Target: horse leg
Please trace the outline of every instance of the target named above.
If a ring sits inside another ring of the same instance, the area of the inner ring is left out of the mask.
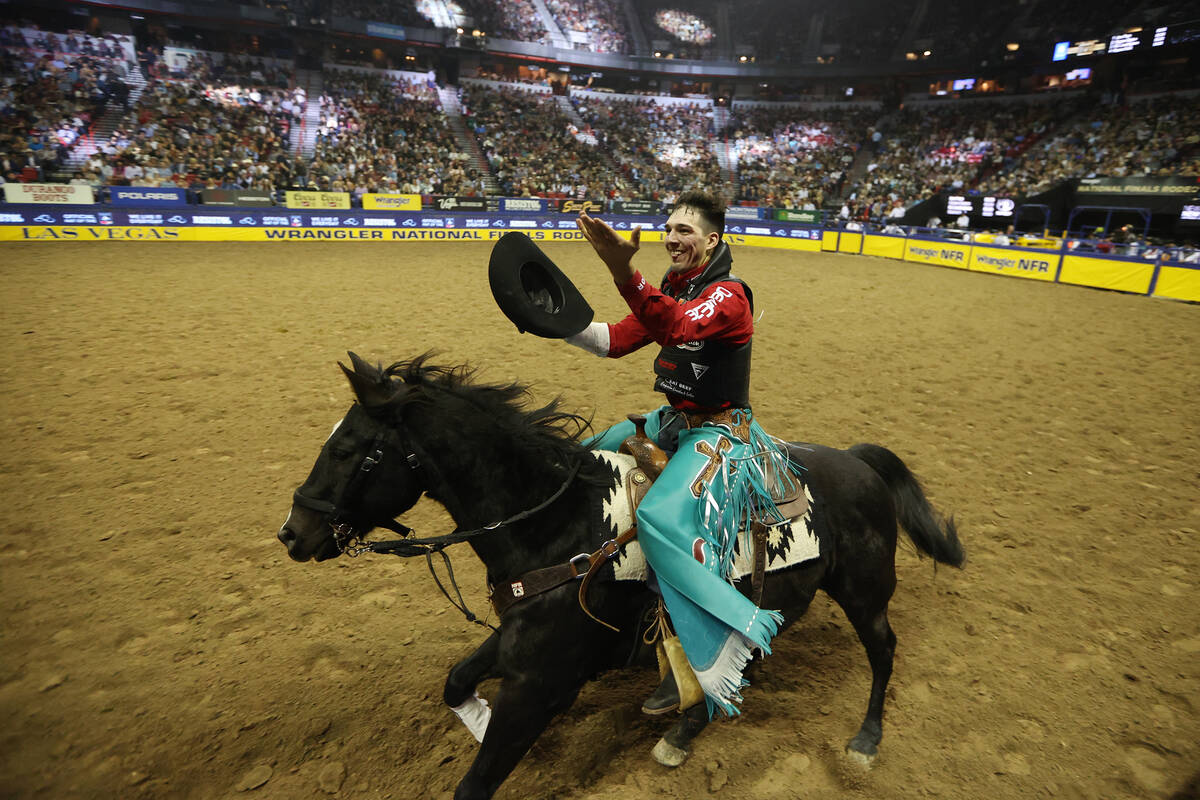
[[[498,632],[493,632],[484,643],[469,656],[457,664],[450,670],[444,687],[443,700],[461,719],[477,740],[481,741],[489,723],[490,711],[486,702],[476,696],[475,689],[480,682],[494,672],[499,651],[500,637]]]
[[[890,626],[886,606],[874,611],[843,606],[866,651],[872,671],[872,686],[866,715],[860,729],[847,745],[846,750],[854,759],[869,767],[878,753],[878,745],[882,737],[882,719],[886,690],[892,671],[896,638]]]
[[[498,632],[493,632],[471,655],[459,662],[450,670],[444,688],[443,698],[447,705],[454,707],[459,705],[472,696],[477,685],[493,671],[496,665],[499,651],[500,639]]]
[[[683,712],[680,718],[670,730],[661,738],[652,751],[652,756],[659,764],[669,767],[676,767],[682,764],[689,754],[689,745],[694,739],[708,724],[709,716],[706,702],[701,702]]]
[[[455,800],[486,800],[491,797],[555,716],[570,707],[578,693],[579,686],[548,686],[544,675],[529,673],[527,677],[504,679],[496,699],[495,708],[477,756],[455,792]]]

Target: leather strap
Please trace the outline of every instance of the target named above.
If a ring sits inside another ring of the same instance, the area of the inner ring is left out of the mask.
[[[590,610],[587,600],[587,592],[591,580],[604,562],[616,556],[620,548],[637,537],[636,514],[637,508],[653,483],[653,479],[640,467],[630,470],[626,486],[631,516],[636,523],[629,529],[603,545],[600,552],[607,553],[604,561],[593,561],[581,584],[579,591],[579,601],[581,609],[596,622],[618,633],[618,628],[596,617]]]
[[[752,523],[753,549],[753,566],[751,583],[752,587],[751,601],[756,606],[760,605],[764,586],[767,537],[769,528],[760,521],[756,520]]]
[[[490,599],[497,616],[501,616],[517,602],[549,591],[578,578],[582,577],[579,593],[579,602],[584,612],[595,621],[615,631],[619,629],[593,615],[587,605],[586,595],[591,580],[603,565],[618,555],[621,549],[636,537],[638,528],[634,525],[616,537],[603,543],[599,549],[590,554],[581,553],[566,563],[530,571],[523,574],[516,579],[492,587]],[[637,505],[653,483],[639,467],[630,471],[626,487],[630,499],[631,511],[635,518]]]
[[[751,576],[752,594],[750,600],[758,607],[761,602],[765,575],[767,540],[771,526],[759,520],[753,520],[751,527],[753,542],[753,566]],[[801,487],[798,496],[776,506],[779,516],[786,521],[796,519],[808,511],[808,499]]]

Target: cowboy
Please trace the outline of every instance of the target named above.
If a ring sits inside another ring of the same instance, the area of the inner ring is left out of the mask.
[[[745,681],[741,675],[755,648],[765,653],[783,618],[777,612],[759,609],[729,582],[737,534],[752,518],[779,520],[775,500],[796,488],[788,458],[755,420],[749,402],[750,351],[753,331],[752,294],[747,284],[729,274],[733,257],[723,237],[725,205],[708,194],[693,192],[680,196],[664,225],[664,241],[670,264],[660,286],[653,286],[631,263],[640,246],[640,226],[625,240],[603,221],[581,211],[576,223],[610,272],[631,313],[617,324],[593,322],[564,340],[597,355],[618,359],[653,342],[661,347],[654,361],[655,389],[666,394],[667,404],[647,415],[646,433],[673,456],[637,510],[638,542],[654,574],[670,619],[712,714],[716,710],[735,715]],[[642,709],[657,715],[680,708],[679,691],[670,671]],[[587,441],[595,449],[614,450],[634,432],[634,424],[626,420]]]

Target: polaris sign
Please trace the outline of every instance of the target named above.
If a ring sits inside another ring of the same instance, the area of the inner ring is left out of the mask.
[[[134,187],[112,186],[110,190],[111,204],[115,206],[136,206],[149,207],[182,206],[187,204],[186,190],[179,188],[149,187]]]

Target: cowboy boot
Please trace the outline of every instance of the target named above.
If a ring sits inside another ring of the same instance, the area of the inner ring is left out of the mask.
[[[656,689],[643,703],[642,712],[648,715],[662,715],[678,710],[680,705],[680,695],[673,672],[669,670]]]

